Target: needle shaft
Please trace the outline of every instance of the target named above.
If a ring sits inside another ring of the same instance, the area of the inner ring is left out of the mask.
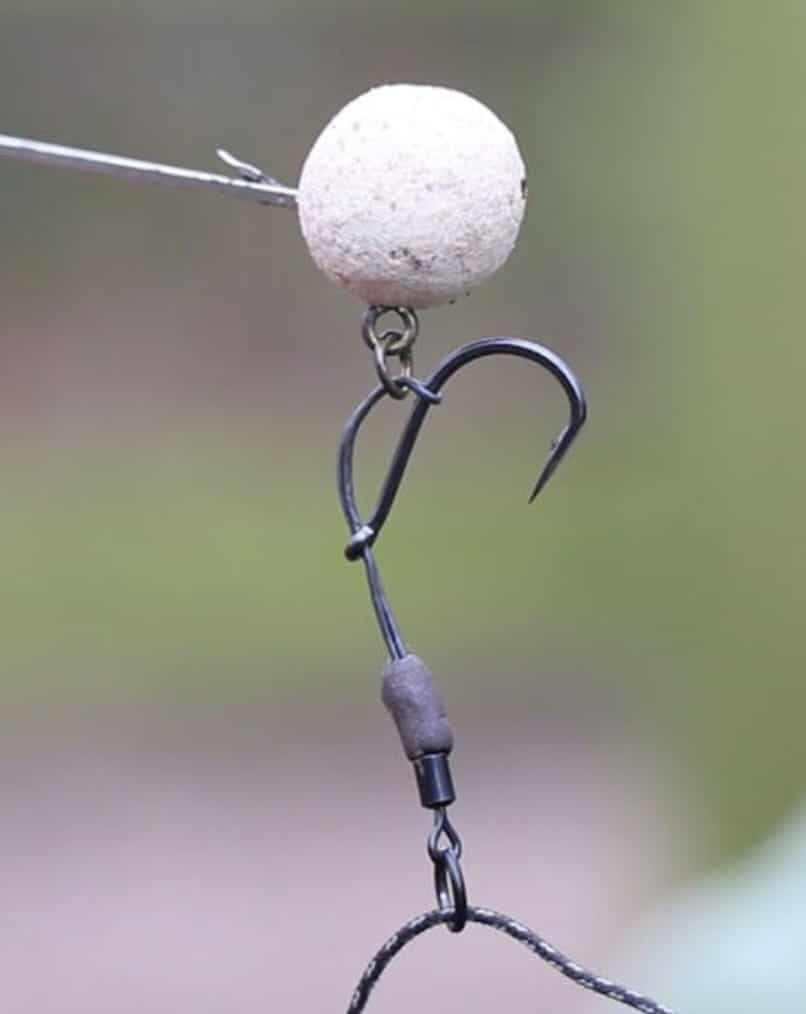
[[[124,157],[0,134],[0,157],[7,157],[47,165],[86,170],[131,179],[157,182],[177,187],[209,189],[250,200],[259,204],[293,208],[296,204],[296,191],[279,183],[228,176]]]

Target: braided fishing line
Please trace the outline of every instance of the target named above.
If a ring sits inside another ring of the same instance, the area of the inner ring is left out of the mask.
[[[467,910],[467,921],[492,928],[516,940],[577,985],[645,1014],[674,1014],[672,1009],[609,979],[600,976],[582,967],[532,930],[510,917],[489,909],[469,906]],[[432,910],[409,921],[387,940],[368,964],[353,994],[346,1014],[361,1014],[365,1009],[374,988],[393,959],[409,944],[422,934],[437,926],[448,924],[453,916],[450,911]]]

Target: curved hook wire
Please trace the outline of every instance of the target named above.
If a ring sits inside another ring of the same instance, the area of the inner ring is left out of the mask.
[[[356,409],[348,421],[340,445],[338,468],[338,484],[341,506],[352,536],[344,552],[349,560],[364,559],[371,597],[380,629],[392,658],[404,658],[408,650],[383,588],[377,563],[372,548],[388,518],[406,471],[408,463],[425,419],[433,405],[439,401],[442,388],[457,371],[477,359],[495,355],[510,355],[530,360],[548,370],[561,385],[568,399],[570,410],[569,422],[553,442],[550,455],[540,472],[529,499],[530,504],[545,486],[566,454],[586,419],[587,409],[582,387],[569,366],[554,352],[534,342],[522,339],[498,337],[481,339],[461,347],[445,359],[425,381],[420,381],[415,391],[418,397],[396,447],[376,505],[370,518],[366,522],[361,516],[356,503],[354,481],[354,455],[356,439],[361,426],[373,408],[388,393],[382,385],[373,390]]]

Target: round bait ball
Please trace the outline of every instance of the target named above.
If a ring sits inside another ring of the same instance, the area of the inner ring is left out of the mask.
[[[302,170],[297,196],[301,228],[314,261],[327,276],[367,304],[426,308],[452,302],[494,273],[511,254],[525,211],[527,173],[512,132],[484,105],[464,93],[439,87],[396,84],[376,88],[351,101],[330,121],[311,149]]]

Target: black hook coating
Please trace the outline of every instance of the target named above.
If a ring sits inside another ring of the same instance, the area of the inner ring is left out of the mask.
[[[496,355],[511,355],[532,361],[549,371],[561,385],[568,399],[570,410],[569,422],[553,442],[551,452],[537,479],[529,498],[530,504],[546,485],[570,447],[586,419],[587,409],[582,387],[569,366],[554,352],[534,342],[516,338],[497,337],[477,340],[459,348],[444,360],[426,380],[410,384],[417,398],[397,445],[374,510],[370,518],[365,522],[356,505],[354,482],[354,450],[359,429],[373,408],[388,393],[381,384],[358,406],[348,421],[341,441],[338,465],[338,485],[341,505],[352,536],[345,550],[348,560],[363,558],[373,605],[382,635],[392,658],[401,659],[409,652],[385,594],[372,547],[387,520],[405,474],[410,457],[425,419],[447,381],[461,368],[478,359]]]

